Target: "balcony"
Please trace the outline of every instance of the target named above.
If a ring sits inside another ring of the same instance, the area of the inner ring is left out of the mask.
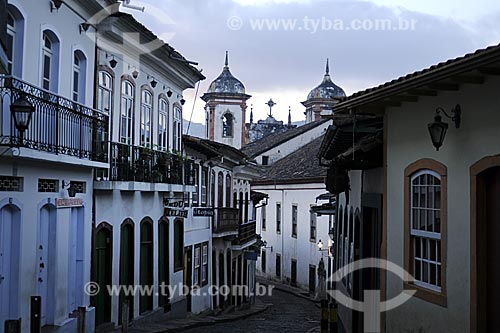
[[[256,221],[252,221],[245,224],[240,225],[239,228],[239,235],[238,239],[240,244],[244,244],[249,242],[256,237]]]
[[[7,76],[0,76],[0,145],[7,146],[21,146],[35,151],[64,156],[85,160],[106,163],[108,159],[107,146],[109,117],[105,114],[39,88],[20,80]],[[18,131],[15,127],[9,106],[22,95],[36,108],[29,127],[25,132],[22,142]],[[37,158],[46,158],[46,155],[28,155]],[[63,158],[59,161],[66,162]]]
[[[139,147],[114,142],[109,146],[111,147],[110,166],[109,170],[99,170],[96,175],[96,182],[131,182],[157,184],[188,185],[194,186],[194,162],[191,160],[185,160],[178,155],[163,151],[154,150],[144,147]],[[105,189],[100,186],[98,188]]]
[[[223,237],[227,236],[238,235],[239,227],[239,209],[233,208],[217,208],[216,211],[216,215],[213,220],[213,231],[214,237]]]

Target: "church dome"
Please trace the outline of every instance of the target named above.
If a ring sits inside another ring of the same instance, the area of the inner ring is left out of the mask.
[[[228,52],[226,52],[225,66],[220,76],[211,83],[207,92],[208,93],[220,93],[241,94],[245,94],[245,88],[242,82],[233,76],[229,69],[228,62]]]
[[[322,83],[311,91],[308,96],[307,100],[316,99],[329,99],[345,97],[346,95],[343,89],[336,85],[332,80],[329,73],[329,63],[327,59],[326,72]]]

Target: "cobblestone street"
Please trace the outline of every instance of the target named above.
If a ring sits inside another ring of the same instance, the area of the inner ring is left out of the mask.
[[[260,301],[268,304],[272,304],[268,310],[260,314],[241,320],[216,325],[207,327],[202,327],[185,331],[191,333],[204,333],[208,332],[227,333],[235,333],[286,332],[294,332],[301,333],[306,332],[314,328],[319,328],[320,324],[320,309],[311,302],[305,299],[300,298],[285,292],[274,289],[272,297],[267,296],[259,297]]]

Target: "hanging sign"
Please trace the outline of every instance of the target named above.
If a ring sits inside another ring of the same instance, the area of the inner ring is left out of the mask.
[[[169,217],[174,217],[187,218],[188,216],[188,212],[187,210],[168,208],[167,206],[164,210],[164,216]]]
[[[193,208],[193,216],[198,217],[213,217],[214,215],[214,209],[212,208]]]
[[[65,208],[82,207],[83,205],[83,199],[79,198],[57,198],[56,200],[56,204],[57,208]]]

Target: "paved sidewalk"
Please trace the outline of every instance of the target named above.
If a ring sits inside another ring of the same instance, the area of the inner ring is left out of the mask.
[[[195,316],[188,318],[159,320],[150,323],[144,322],[135,322],[129,327],[128,332],[131,333],[161,333],[178,332],[197,327],[206,326],[243,319],[267,310],[270,306],[257,300],[250,308],[238,310],[238,309],[233,312],[225,314],[221,314],[216,316],[209,315],[205,316]],[[121,332],[121,327],[107,332],[110,333],[117,333]]]

